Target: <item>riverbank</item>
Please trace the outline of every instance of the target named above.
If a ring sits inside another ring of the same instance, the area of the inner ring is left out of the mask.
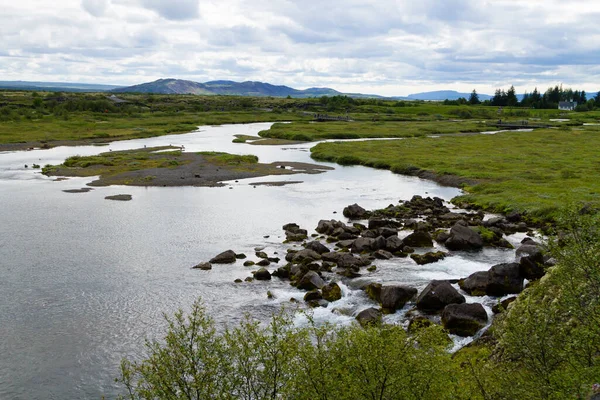
[[[514,211],[522,213],[528,221],[537,225],[552,221],[560,210],[568,203],[586,203],[592,208],[600,205],[600,182],[596,178],[600,157],[595,150],[600,144],[599,130],[592,125],[587,127],[539,130],[531,132],[503,132],[492,135],[477,135],[462,137],[419,138],[395,141],[372,141],[345,143],[321,143],[311,149],[312,159],[334,162],[344,165],[363,165],[376,168],[388,169],[393,172],[421,177],[463,188],[466,193],[453,200],[455,204],[506,214]]]
[[[42,173],[48,176],[66,177],[77,177],[100,176],[88,186],[108,186],[112,185],[168,187],[177,186],[223,186],[221,182],[274,175],[311,174],[321,173],[333,168],[313,164],[292,162],[276,162],[268,164],[259,163],[257,156],[241,156],[216,152],[186,153],[177,147],[165,146],[131,150],[108,152],[86,157],[76,156],[68,158],[63,164],[43,167]]]

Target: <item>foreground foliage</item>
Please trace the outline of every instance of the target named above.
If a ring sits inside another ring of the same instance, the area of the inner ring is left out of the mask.
[[[163,341],[147,342],[148,357],[140,362],[123,361],[120,380],[131,399],[478,399],[585,399],[591,396],[600,376],[600,216],[571,211],[559,219],[560,239],[551,241],[549,247],[557,263],[540,282],[531,284],[496,322],[485,337],[454,355],[448,353],[448,338],[439,326],[431,326],[408,333],[400,326],[340,327],[310,325],[296,328],[285,312],[275,316],[267,327],[248,318],[238,326],[219,332],[199,300],[187,315],[180,311],[168,320],[169,330]]]

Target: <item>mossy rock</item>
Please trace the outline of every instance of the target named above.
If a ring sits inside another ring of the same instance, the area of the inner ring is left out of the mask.
[[[330,302],[336,301],[342,298],[342,294],[341,289],[337,283],[328,283],[330,284],[326,285],[322,288],[322,298]]]

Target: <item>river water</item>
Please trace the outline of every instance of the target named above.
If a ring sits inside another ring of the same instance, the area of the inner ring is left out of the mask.
[[[320,219],[344,219],[340,212],[345,206],[356,202],[368,209],[381,208],[416,195],[451,198],[459,194],[459,189],[442,187],[432,182],[359,166],[347,167],[323,163],[336,169],[322,174],[267,177],[228,182],[228,186],[216,188],[188,187],[157,188],[127,187],[99,187],[87,193],[69,194],[62,190],[83,188],[92,178],[72,178],[59,183],[30,168],[32,164],[56,164],[73,155],[91,155],[106,151],[165,145],[184,145],[187,151],[216,151],[257,155],[261,162],[287,161],[310,162],[310,144],[286,146],[257,146],[231,143],[235,134],[253,135],[271,126],[267,123],[239,125],[206,126],[188,134],[115,142],[106,147],[87,146],[0,153],[0,399],[85,399],[114,398],[122,389],[113,382],[118,373],[118,364],[123,357],[141,357],[145,338],[160,338],[166,328],[162,315],[188,306],[200,296],[218,324],[235,324],[246,312],[264,321],[293,297],[301,299],[304,294],[280,280],[237,284],[232,281],[249,276],[251,268],[243,267],[241,261],[234,265],[216,266],[210,271],[190,270],[192,266],[230,248],[254,258],[254,247],[263,246],[268,254],[283,257],[287,248],[281,226],[293,221],[312,232]],[[377,271],[342,285],[344,298],[314,312],[315,320],[349,324],[357,312],[373,305],[356,286],[365,281],[396,282],[422,288],[432,279],[460,278],[494,264],[514,260],[514,251],[489,249],[476,254],[460,253],[434,264],[418,266],[408,258],[377,262]],[[303,183],[280,187],[252,186],[251,182],[303,180]],[[132,202],[107,201],[104,196],[121,193],[133,194]],[[402,311],[386,318],[391,322],[402,322]],[[273,300],[266,299],[268,289],[277,297]],[[509,237],[516,244],[522,237]],[[495,299],[482,299],[489,306]],[[304,323],[300,313],[295,322]]]

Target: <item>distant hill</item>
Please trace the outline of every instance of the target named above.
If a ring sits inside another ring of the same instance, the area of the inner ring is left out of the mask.
[[[456,91],[448,90],[441,91],[436,91],[426,92],[414,94],[410,94],[407,98],[411,100],[441,101],[446,100],[456,100],[461,97],[468,99],[471,93],[461,93]],[[490,100],[492,96],[485,94],[478,94],[480,101]]]
[[[311,88],[304,90],[300,90],[285,86],[253,81],[239,82],[224,80],[220,80],[201,83],[191,81],[175,79],[160,79],[156,81],[112,90],[114,92],[130,92],[145,93],[168,94],[192,94],[215,95],[263,96],[284,97],[290,96],[297,98],[315,97],[341,95],[342,93],[329,88]]]
[[[84,83],[47,82],[12,81],[11,81],[0,81],[0,89],[23,90],[52,91],[77,92],[100,92],[112,90],[121,87],[114,85],[88,84]]]

